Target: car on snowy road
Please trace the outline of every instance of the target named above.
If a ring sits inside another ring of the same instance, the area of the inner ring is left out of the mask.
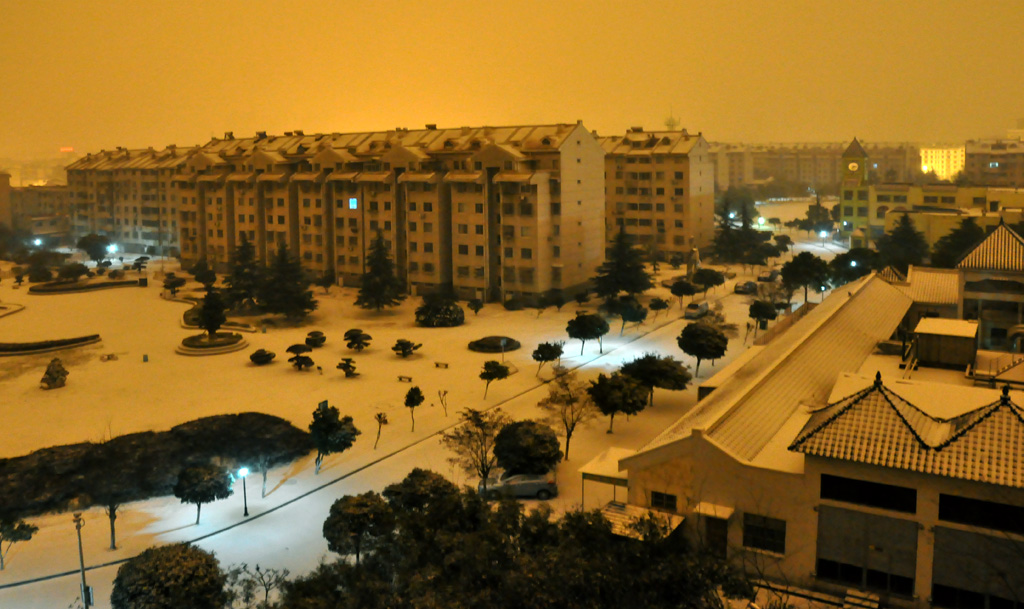
[[[534,498],[545,500],[558,495],[558,487],[551,473],[542,475],[532,475],[524,474],[508,476],[503,476],[498,479],[488,478],[485,492],[483,482],[478,485],[478,491],[493,499],[499,496],[522,497]]]

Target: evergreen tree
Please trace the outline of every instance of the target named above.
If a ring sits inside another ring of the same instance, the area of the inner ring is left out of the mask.
[[[267,279],[263,284],[260,293],[260,300],[267,312],[284,315],[291,320],[300,320],[318,307],[312,291],[308,290],[310,282],[297,258],[291,256],[286,246],[282,243],[278,248],[272,263],[267,272]]]
[[[370,491],[360,495],[345,496],[335,501],[330,510],[330,514],[323,524],[323,534],[328,543],[329,550],[343,555],[354,554],[358,566],[362,551],[375,549],[377,542],[391,533],[394,527],[394,514],[387,502],[376,492]]]
[[[644,267],[644,252],[630,245],[623,228],[620,227],[604,263],[598,267],[597,274],[593,279],[595,293],[602,298],[608,299],[616,296],[619,292],[624,291],[628,294],[633,295],[643,292],[653,287],[651,277]]]
[[[837,286],[848,283],[868,274],[873,270],[880,268],[881,264],[880,256],[875,250],[867,248],[853,248],[837,255],[828,263],[832,283]]]
[[[807,302],[808,296],[808,287],[813,286],[824,286],[829,282],[829,268],[827,263],[822,259],[809,252],[802,252],[782,266],[781,273],[785,285],[793,289],[800,287],[804,287],[804,301]]]
[[[396,306],[405,298],[403,285],[395,273],[395,267],[384,241],[383,234],[379,230],[371,245],[366,260],[366,271],[362,277],[362,283],[355,305],[365,309],[375,309],[379,311],[384,307]]]
[[[609,376],[599,374],[597,380],[591,381],[587,391],[597,408],[604,414],[610,416],[610,422],[607,433],[613,433],[614,416],[618,413],[622,413],[628,416],[639,413],[648,405],[648,389],[637,380],[631,376],[616,372]]]
[[[884,264],[894,266],[902,273],[906,273],[910,265],[920,265],[928,253],[928,245],[923,234],[917,231],[908,214],[903,214],[898,223],[891,232],[883,235],[876,241],[876,247],[880,254]]]
[[[197,514],[196,525],[200,524],[201,505],[225,498],[232,494],[231,475],[221,467],[211,464],[204,464],[185,468],[180,472],[176,483],[173,489],[174,496],[180,499],[182,503],[189,503],[197,505]]]
[[[707,324],[696,322],[686,326],[677,339],[677,344],[684,353],[696,358],[695,375],[699,375],[699,365],[703,359],[716,359],[724,356],[728,345],[728,339],[722,331]]]
[[[309,426],[310,435],[317,452],[315,460],[315,474],[318,474],[324,458],[330,454],[342,452],[350,448],[361,433],[355,426],[351,416],[341,417],[337,408],[333,406],[328,406],[325,400],[313,413],[313,419]]]
[[[201,328],[207,331],[209,337],[213,338],[226,320],[225,310],[225,306],[218,290],[212,288],[204,297],[199,313],[199,324]]]
[[[675,391],[685,390],[692,377],[687,367],[671,356],[660,357],[655,353],[647,353],[621,366],[620,372],[633,378],[642,384],[648,390],[648,405],[653,406],[654,388],[658,388]]]
[[[962,256],[981,241],[985,236],[985,231],[979,226],[973,217],[965,217],[957,228],[939,239],[932,252],[931,261],[932,266],[944,268],[953,268]]]
[[[232,253],[230,263],[231,269],[224,282],[228,287],[226,294],[226,299],[230,306],[253,305],[260,290],[262,278],[262,271],[256,260],[256,251],[254,245],[248,241],[243,231],[239,244]]]
[[[111,601],[112,609],[178,609],[186,607],[193,609],[219,609],[225,606],[229,598],[225,590],[227,578],[213,554],[198,547],[183,542],[170,545],[150,548],[121,565],[114,580]]]

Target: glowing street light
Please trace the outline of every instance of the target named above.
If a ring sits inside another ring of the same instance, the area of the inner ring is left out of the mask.
[[[759,216],[757,221],[759,226],[764,226],[766,222],[765,218],[762,215],[760,218]]]
[[[42,240],[38,238],[36,238],[35,240],[34,238],[33,244],[37,247],[41,246],[42,244]]]
[[[825,240],[828,235],[828,231],[822,230],[821,230],[819,234],[822,240],[822,245],[824,248],[825,242]]]
[[[851,260],[850,265],[850,266],[855,268],[857,265],[857,261],[855,260]]]
[[[249,468],[243,467],[238,470],[238,475],[243,481],[243,499],[244,511],[243,516],[248,517],[249,515],[247,507],[246,479],[250,472]]]
[[[117,245],[112,243],[107,246],[107,249],[108,253],[115,253],[119,250]]]

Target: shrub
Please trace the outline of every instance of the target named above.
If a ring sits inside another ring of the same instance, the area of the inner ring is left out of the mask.
[[[259,349],[250,355],[251,362],[258,366],[268,364],[275,358],[276,354],[273,352],[268,351],[264,349]]]
[[[452,299],[425,299],[424,303],[416,310],[416,324],[427,327],[452,327],[462,325],[465,319],[464,310]]]
[[[320,331],[312,331],[307,334],[305,341],[305,344],[313,348],[318,348],[323,346],[326,340],[324,333]]]
[[[503,303],[506,310],[513,311],[518,311],[524,308],[523,302],[518,298],[513,297]]]
[[[124,270],[115,270],[110,271],[107,276],[111,280],[117,280],[122,279],[125,275]]]
[[[189,336],[182,340],[182,344],[186,347],[197,349],[209,349],[222,347],[236,344],[242,340],[242,335],[237,333],[218,333],[212,336],[204,334]]]
[[[498,353],[518,350],[521,346],[520,342],[509,337],[499,336],[489,336],[469,343],[468,347],[471,351],[487,353]],[[502,341],[506,342],[502,347]]]

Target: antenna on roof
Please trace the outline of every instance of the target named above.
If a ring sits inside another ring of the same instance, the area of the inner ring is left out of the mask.
[[[679,119],[674,117],[674,112],[670,106],[670,112],[669,117],[665,119],[664,124],[667,130],[672,131],[676,130],[680,123]]]

